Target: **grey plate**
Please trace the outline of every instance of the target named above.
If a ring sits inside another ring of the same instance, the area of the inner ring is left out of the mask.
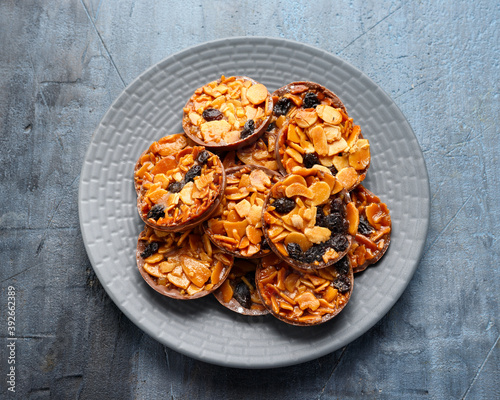
[[[300,43],[273,38],[246,37],[226,39],[207,43],[177,53],[150,68],[129,85],[112,105],[97,128],[90,145],[82,168],[79,192],[79,211],[82,234],[91,263],[101,283],[115,303],[135,324],[158,341],[188,356],[219,365],[244,368],[269,368],[295,364],[316,358],[343,347],[364,333],[385,315],[404,291],[418,265],[427,233],[430,203],[428,177],[422,153],[410,126],[396,105],[379,87],[360,71],[342,60],[326,52]],[[271,92],[292,81],[309,80],[322,84],[337,94],[371,143],[372,161],[365,185],[389,205],[393,226],[392,243],[386,255],[379,263],[356,278],[353,295],[347,307],[334,320],[315,327],[293,327],[269,316],[245,317],[225,309],[212,296],[188,302],[166,298],[152,290],[143,280],[136,267],[135,252],[137,238],[143,226],[137,212],[133,178],[134,165],[140,154],[153,141],[167,134],[181,132],[182,108],[195,89],[219,76],[248,75],[266,85]]]

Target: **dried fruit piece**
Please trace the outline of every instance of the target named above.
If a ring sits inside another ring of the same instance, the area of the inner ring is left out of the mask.
[[[210,153],[206,151],[201,151],[196,159],[196,161],[200,164],[205,164],[210,157]]]
[[[255,130],[255,125],[254,120],[250,119],[245,124],[240,134],[240,136],[242,139],[247,137],[253,134]]]
[[[177,193],[181,191],[183,187],[183,183],[181,182],[171,182],[167,188],[168,191],[172,193]],[[164,216],[164,212],[163,215],[161,216]]]
[[[314,92],[310,92],[310,91],[305,94],[302,107],[305,108],[315,108],[318,104],[319,106],[320,102],[317,96]]]
[[[160,204],[156,204],[151,208],[147,214],[147,218],[157,220],[165,216],[165,208],[164,206]]]
[[[146,244],[144,249],[142,253],[140,254],[143,259],[145,259],[149,257],[158,251],[159,245],[159,243],[157,242],[151,242],[147,244]]]
[[[290,99],[285,97],[283,97],[279,99],[279,100],[274,106],[273,111],[274,115],[278,117],[282,115],[286,115],[288,111],[291,107],[292,103]]]
[[[318,156],[314,153],[306,153],[304,157],[303,156],[304,166],[307,168],[312,168],[315,164],[319,164],[319,160]]]
[[[287,214],[292,211],[295,207],[295,201],[291,199],[284,197],[282,198],[276,199],[272,204],[272,205],[279,214]]]
[[[217,109],[210,108],[203,110],[202,117],[208,122],[217,120],[221,120],[223,118],[223,114]]]

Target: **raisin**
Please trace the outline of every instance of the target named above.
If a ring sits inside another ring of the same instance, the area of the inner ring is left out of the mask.
[[[346,276],[340,276],[340,277],[336,279],[333,283],[333,287],[337,289],[342,293],[348,292],[350,290],[351,284],[350,279]]]
[[[338,170],[334,167],[336,166],[332,166],[329,168],[332,174],[333,175],[335,176],[338,172]]]
[[[240,133],[240,138],[243,139],[253,134],[255,130],[255,124],[254,120],[250,119],[249,121],[248,119]]]
[[[303,253],[301,248],[299,244],[291,242],[287,245],[287,249],[289,256],[290,257],[294,259],[299,260],[303,259]]]
[[[160,204],[156,204],[150,209],[147,215],[148,220],[150,218],[151,218],[157,221],[158,219],[163,217],[165,216],[165,212],[164,211],[165,207],[164,206]]]
[[[321,244],[315,244],[304,253],[303,261],[307,263],[311,263],[315,261],[321,261],[326,249],[324,245],[324,244],[319,243]]]
[[[318,104],[319,106],[320,102],[317,97],[313,92],[307,92],[304,98],[303,103],[303,108],[315,108]]]
[[[242,281],[241,281],[236,284],[234,291],[233,296],[238,303],[244,307],[248,309],[250,308],[252,303],[251,298],[251,294],[249,289],[247,285]]]
[[[332,233],[345,233],[347,229],[347,225],[346,222],[347,222],[341,214],[337,212],[334,212],[325,217],[325,227],[326,227],[332,231]]]
[[[269,132],[273,131],[276,127],[276,126],[275,122],[271,122],[266,129],[267,132]]]
[[[318,156],[314,153],[306,153],[303,159],[304,165],[307,168],[312,168],[314,165],[319,164],[320,164]]]
[[[261,251],[270,250],[270,247],[268,242],[265,237],[266,236],[262,236],[262,241],[261,239],[260,247]]]
[[[220,120],[223,118],[223,114],[218,110],[216,109],[210,108],[203,111],[202,116],[207,122],[216,120]]]
[[[290,99],[285,97],[283,97],[278,100],[278,102],[274,105],[273,109],[273,113],[277,116],[286,115],[292,105],[292,103]]]
[[[205,150],[198,154],[198,155],[196,159],[197,162],[201,164],[205,164],[208,160],[210,157],[210,153]]]
[[[327,241],[328,245],[338,252],[342,252],[346,250],[347,249],[349,245],[349,241],[346,236],[342,235],[334,235]]]
[[[325,227],[326,227],[326,217],[324,213],[324,211],[322,207],[317,207],[316,216],[316,226]]]
[[[275,207],[276,212],[280,214],[286,214],[290,212],[295,208],[295,204],[294,200],[287,198],[283,197],[283,198],[276,199],[271,205]]]
[[[172,193],[177,193],[182,190],[183,186],[183,183],[181,182],[172,182],[167,188],[168,191]]]
[[[185,183],[187,183],[195,180],[194,179],[194,178],[201,175],[201,168],[199,165],[195,165],[188,170],[185,176]]]
[[[335,267],[339,275],[343,275],[344,276],[348,274],[350,265],[349,266],[349,261],[347,256],[345,256],[335,264]]]
[[[151,242],[146,245],[144,250],[141,254],[141,256],[144,260],[145,259],[154,254],[158,251],[159,247],[159,243],[157,242]]]
[[[358,232],[361,234],[366,236],[369,235],[375,230],[364,217],[360,216],[358,227]]]
[[[335,198],[330,204],[330,212],[333,213],[339,213],[344,216],[345,208],[344,204],[341,198]]]

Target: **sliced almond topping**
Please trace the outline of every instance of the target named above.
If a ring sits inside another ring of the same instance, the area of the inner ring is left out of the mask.
[[[236,212],[238,213],[241,218],[245,218],[248,214],[251,208],[251,205],[249,201],[245,199],[243,199],[236,204],[235,207]]]
[[[291,215],[290,220],[291,218],[291,224],[296,228],[300,230],[303,229],[304,225],[304,221],[302,217],[300,215],[294,214],[295,215]]]
[[[335,194],[340,192],[345,187],[337,180],[336,179],[334,188],[332,190],[332,194]]]
[[[331,237],[331,232],[328,228],[316,226],[312,228],[305,228],[304,232],[306,237],[313,243],[319,243],[323,242],[327,240]]]
[[[305,181],[304,177],[296,174],[292,175],[290,175],[285,178],[282,182],[283,186],[289,186],[294,183],[297,183],[304,186],[307,186],[306,179]]]
[[[319,159],[322,165],[326,167],[329,167],[333,166],[333,156],[319,156]]]
[[[330,143],[334,141],[339,140],[341,137],[341,130],[339,126],[325,126],[324,129],[327,140]]]
[[[262,212],[262,206],[256,205],[252,205],[247,215],[247,219],[249,223],[253,225],[257,225],[261,220]]]
[[[211,173],[199,176],[194,182],[197,188],[200,190],[204,188],[210,184],[214,179],[214,174],[212,171]]]
[[[246,228],[248,224],[249,223],[245,220],[243,221],[237,222],[233,222],[225,221],[223,222],[227,235],[239,241],[246,233]],[[235,237],[235,231],[236,233],[238,237]]]
[[[347,139],[348,146],[351,146],[355,144],[359,137],[361,132],[360,126],[356,125],[354,125]]]
[[[349,155],[345,154],[347,155],[339,156],[338,155],[333,157],[333,164],[337,170],[338,171],[339,171],[345,168],[349,167]]]
[[[159,265],[155,264],[152,265],[146,262],[143,266],[144,270],[150,275],[159,278],[165,278],[166,276],[166,274],[161,272],[159,269]]]
[[[357,170],[363,170],[369,166],[370,160],[370,147],[368,143],[361,145],[363,146],[358,146],[358,143],[362,141],[360,139],[356,144],[356,149],[349,154],[349,165]]]
[[[375,229],[379,229],[381,226],[381,221],[385,214],[382,209],[380,205],[381,204],[373,203],[368,206],[365,209],[366,216],[369,222]]]
[[[291,124],[288,126],[287,135],[287,140],[292,142],[299,143],[301,142],[301,139],[297,132],[296,127],[295,125]]]
[[[158,267],[160,271],[164,274],[166,274],[170,272],[175,268],[176,264],[172,262],[164,261],[160,263],[159,263]]]
[[[330,196],[331,192],[331,189],[328,183],[323,181],[318,181],[309,187],[309,189],[313,192],[312,205],[315,206],[322,204],[323,204],[327,201]]]
[[[287,143],[289,144],[290,148],[292,148],[296,151],[301,154],[305,154],[305,150],[297,144],[293,142],[291,142]]]
[[[255,245],[260,244],[262,239],[262,233],[260,229],[256,229],[254,226],[250,225],[249,224],[246,228],[246,234],[250,242]]]
[[[157,189],[151,192],[145,196],[145,197],[149,198],[152,202],[156,204],[159,203],[164,196],[168,196],[169,192],[163,189],[159,188],[157,188]]]
[[[261,103],[267,98],[268,92],[266,87],[262,84],[256,84],[251,86],[247,89],[246,96],[247,98],[252,104],[257,105]]]
[[[244,110],[245,110],[245,114],[248,120],[249,119],[255,119],[255,118],[257,111],[254,107],[247,105],[249,106],[246,106]]]
[[[228,143],[233,143],[239,140],[240,140],[240,131],[236,130],[230,130],[230,131],[223,133],[222,132],[222,137],[225,142]],[[235,124],[234,122],[233,125]]]
[[[336,109],[330,106],[321,104],[316,107],[316,111],[319,117],[324,121],[335,125],[339,124],[342,120],[342,116],[340,112]]]
[[[310,129],[308,133],[312,140],[315,149],[317,153],[321,156],[328,155],[329,148],[327,142],[326,136],[323,128],[321,125],[317,125]]]
[[[300,246],[302,251],[306,251],[310,248],[311,248],[313,244],[312,243],[303,233],[297,232],[292,232],[287,235],[284,242],[286,246],[290,243],[296,243]]]
[[[203,263],[194,258],[186,256],[181,256],[182,269],[190,281],[199,287],[203,287],[203,286],[211,276],[211,270]]]
[[[223,120],[218,120],[214,121],[210,121],[202,124],[201,123],[200,130],[203,136],[205,142],[219,142],[221,137],[231,130],[231,125],[227,121]]]
[[[200,125],[201,121],[202,121],[202,117],[196,112],[190,112],[188,116],[192,124],[197,126]]]
[[[191,282],[186,275],[182,274],[179,276],[174,274],[174,272],[170,272],[172,273],[167,274],[167,277],[170,282],[174,285],[182,289],[187,289],[191,283]]]
[[[246,198],[248,195],[249,191],[241,187],[241,191],[236,192],[231,194],[225,194],[227,199],[230,200],[240,200]]]
[[[355,169],[351,167],[348,167],[343,169],[337,173],[336,177],[338,182],[346,189],[350,189],[356,184],[358,175]]]
[[[309,199],[313,199],[313,195],[312,191],[305,186],[301,184],[297,183],[292,184],[286,188],[285,193],[287,197],[300,196],[305,197]]]
[[[328,155],[332,156],[337,154],[345,150],[348,146],[346,141],[342,138],[338,140],[329,145],[328,146]]]
[[[296,296],[295,300],[299,305],[300,310],[304,310],[308,307],[311,311],[315,311],[319,308],[320,304],[319,300],[310,292],[306,291],[300,294],[301,295]]]
[[[339,254],[333,249],[328,249],[323,255],[322,257],[324,262],[327,263],[331,260],[333,260],[339,257]]]
[[[358,229],[359,221],[359,212],[354,203],[355,202],[349,202],[346,206],[346,217],[349,223],[349,227],[348,231],[352,236],[356,235]]]
[[[297,151],[294,149],[290,147],[288,147],[285,151],[286,155],[287,154],[295,160],[298,164],[302,164],[303,162],[303,158],[301,154]]]
[[[271,186],[271,181],[268,175],[263,171],[259,169],[254,169],[250,174],[250,183],[252,187],[255,187],[258,191],[262,192],[266,191],[267,188]]]
[[[192,205],[194,202],[192,195],[194,184],[193,182],[188,182],[182,189],[179,193],[181,199],[184,204]]]
[[[310,127],[316,123],[318,119],[318,116],[315,110],[309,111],[308,111],[304,109],[298,109],[295,115],[294,119],[298,126],[302,128],[306,128]]]

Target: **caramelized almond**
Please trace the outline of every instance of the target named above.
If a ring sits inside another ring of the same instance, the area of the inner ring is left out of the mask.
[[[331,189],[330,185],[326,182],[322,181],[318,181],[309,187],[313,194],[312,205],[316,206],[322,204],[323,204],[327,201],[331,194]],[[327,176],[329,175],[325,174]]]
[[[311,190],[305,186],[301,184],[297,183],[292,184],[286,188],[285,193],[287,197],[300,196],[305,197],[311,200],[314,196]]]

